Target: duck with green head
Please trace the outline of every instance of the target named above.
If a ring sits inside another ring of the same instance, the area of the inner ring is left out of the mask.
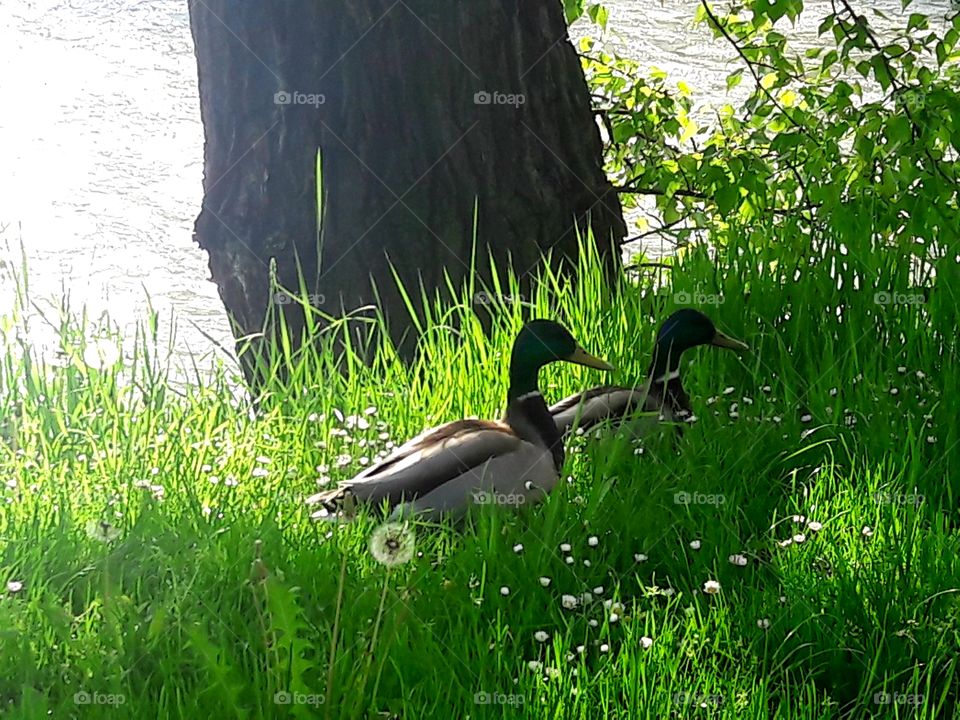
[[[503,496],[515,505],[539,501],[550,491],[558,479],[564,460],[562,437],[539,390],[538,375],[541,368],[553,362],[564,361],[604,370],[613,370],[612,366],[582,350],[568,330],[558,323],[546,320],[534,320],[523,327],[515,340],[511,356],[507,409],[503,421],[460,420],[427,430],[404,444],[388,457],[335,488],[312,496],[306,502],[324,506],[314,517],[326,516],[350,499],[376,506],[386,503],[395,509],[394,515],[410,513],[429,518],[461,515],[474,503],[484,503]]]
[[[741,351],[750,349],[746,344],[719,331],[707,316],[696,310],[685,308],[675,312],[663,322],[658,332],[652,360],[646,382],[638,387],[600,386],[571,396],[549,407],[559,433],[566,434],[575,428],[587,430],[607,421],[618,422],[629,416],[645,413],[649,421],[632,428],[636,434],[642,434],[660,421],[677,422],[685,420],[692,415],[690,400],[682,385],[680,369],[681,356],[686,350],[702,345],[709,345]]]

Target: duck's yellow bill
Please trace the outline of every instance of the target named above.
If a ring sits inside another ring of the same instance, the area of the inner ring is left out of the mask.
[[[725,334],[717,330],[711,342],[712,345],[735,350],[748,351],[750,346]]]
[[[577,347],[573,354],[565,358],[570,362],[602,370],[611,371],[617,369],[605,361],[590,354],[580,347]]]

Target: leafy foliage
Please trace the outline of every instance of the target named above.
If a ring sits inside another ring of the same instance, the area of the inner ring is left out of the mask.
[[[948,248],[956,247],[960,140],[960,55],[957,50],[960,12],[933,28],[929,17],[912,12],[901,29],[881,36],[869,19],[882,13],[856,8],[854,0],[840,0],[818,26],[824,44],[800,54],[792,52],[784,24],[796,20],[804,9],[802,0],[737,0],[722,11],[704,1],[698,6],[696,20],[711,27],[716,37],[728,42],[742,64],[726,78],[730,90],[748,79],[753,88],[742,106],[723,105],[710,125],[702,128],[691,119],[692,104],[689,88],[681,81],[672,85],[663,71],[642,72],[638,62],[614,56],[598,40],[583,39],[584,64],[606,135],[608,172],[619,181],[627,207],[635,207],[643,194],[655,196],[660,231],[682,242],[708,235],[714,243],[723,243],[734,225],[747,232],[766,227],[757,240],[800,245],[815,253],[817,239],[826,234],[869,233],[876,244],[895,246],[900,255],[935,265]],[[870,226],[850,226],[863,209],[870,208]]]

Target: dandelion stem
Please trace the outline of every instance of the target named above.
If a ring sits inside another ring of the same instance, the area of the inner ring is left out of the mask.
[[[335,618],[332,633],[326,685],[326,717],[330,719],[330,714],[333,703],[331,703],[333,678],[341,614],[345,582],[345,578],[347,562],[347,553],[343,551],[339,579],[335,613]]]
[[[389,585],[390,569],[388,568],[385,576],[377,614],[374,625],[373,633],[368,651],[369,659],[365,670],[363,682],[360,688],[365,688],[366,682],[374,661],[374,649],[376,648],[383,615],[386,596]],[[378,670],[372,694],[370,695],[371,703],[375,703],[380,681],[381,674]]]

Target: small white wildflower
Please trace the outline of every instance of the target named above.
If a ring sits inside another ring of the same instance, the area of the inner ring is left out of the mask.
[[[23,583],[19,581],[13,580],[9,580],[6,585],[7,591],[12,594],[19,592],[23,587]]]
[[[559,547],[560,551],[565,553],[569,553],[572,549],[570,544],[568,543],[562,543]]]
[[[735,390],[736,389],[732,386],[728,386],[723,390],[723,394],[726,395],[732,394]]]
[[[576,653],[579,654],[584,654],[586,650],[586,646],[584,645],[578,645],[576,648]]]
[[[543,643],[547,642],[549,638],[549,634],[544,631],[538,631],[534,634],[534,638],[538,643]]]
[[[699,540],[694,540],[689,543],[689,547],[693,550],[699,550],[701,547],[701,541]]]
[[[611,613],[609,617],[609,623],[613,624],[618,622],[620,618],[620,616],[616,613]]]
[[[544,576],[539,577],[539,582],[542,587],[548,587],[551,583],[551,578]]]
[[[527,665],[530,670],[534,672],[539,672],[542,668],[542,662],[533,660],[528,661]]]
[[[916,372],[916,377],[921,380],[925,378],[927,376],[926,375],[923,371],[919,370],[917,371]]]
[[[588,545],[591,547],[597,547],[599,544],[599,539],[595,536],[590,536],[588,539]]]
[[[598,586],[594,588],[592,592],[596,595],[602,595],[604,591],[604,590],[603,586]]]
[[[653,643],[653,639],[647,636],[642,636],[640,639],[640,644],[643,649],[649,649]]]
[[[265,477],[269,475],[269,471],[265,468],[261,467],[255,467],[252,472],[252,476],[255,478],[260,478]]]
[[[779,547],[787,547],[793,544],[793,541],[790,537],[786,539],[778,542]]]
[[[585,559],[583,562],[584,566],[587,567],[591,567],[592,565],[591,561],[589,559]]]
[[[500,589],[500,594],[503,596],[508,596],[510,593],[510,588],[506,586],[502,586]]]
[[[575,609],[579,604],[578,600],[575,595],[563,594],[561,600],[562,608],[570,610]]]
[[[709,580],[704,583],[703,587],[703,591],[707,594],[714,595],[720,593],[720,583],[714,580]]]
[[[588,624],[589,626],[594,628],[598,627],[599,623],[596,619],[590,618],[592,619],[588,620]]]
[[[770,622],[768,618],[757,619],[757,626],[764,630],[768,629],[770,626]]]
[[[872,537],[874,533],[873,529],[869,526],[863,526],[861,533],[864,538],[868,538]]]
[[[937,440],[937,437],[933,435],[930,435],[926,437],[926,441],[930,444],[936,444]]]
[[[806,539],[806,535],[803,533],[798,533],[792,536],[792,541],[798,544],[804,543]]]
[[[805,413],[800,418],[801,422],[806,423],[810,422],[812,419],[812,415],[809,413]]]
[[[807,527],[812,532],[819,532],[822,528],[822,523],[815,521],[809,521]]]
[[[518,543],[513,546],[513,551],[518,554],[522,552],[524,548],[523,544],[519,543]]]
[[[748,561],[747,557],[741,554],[733,554],[728,557],[728,561],[732,564],[742,567],[747,565]]]
[[[565,559],[566,564],[570,565],[574,564],[574,558],[568,555]]]
[[[635,553],[634,558],[635,562],[640,563],[648,561],[648,556],[644,554],[640,553]]]
[[[607,653],[609,650],[609,645],[606,643],[602,643],[604,644],[601,644],[599,649],[601,653]]]

